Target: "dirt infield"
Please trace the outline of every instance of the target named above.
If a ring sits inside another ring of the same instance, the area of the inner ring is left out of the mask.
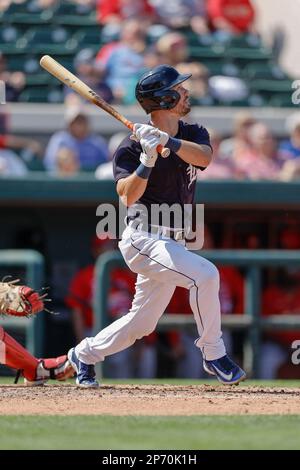
[[[0,415],[146,415],[177,415],[189,416],[193,415],[232,414],[300,414],[300,389],[294,388],[269,388],[236,386],[230,387],[206,385],[191,385],[187,386],[171,385],[104,385],[98,390],[87,390],[79,389],[72,385],[66,385],[51,385],[33,388],[7,385],[0,386]]]

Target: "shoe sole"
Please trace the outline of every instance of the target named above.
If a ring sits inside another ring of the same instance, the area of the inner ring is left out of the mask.
[[[209,369],[207,367],[205,364],[206,363],[203,363],[203,367],[206,372],[210,375],[216,377],[218,381],[224,385],[237,385],[241,382],[246,380],[246,374],[243,375],[238,379],[234,381],[228,382],[222,381],[217,374],[213,372]]]
[[[98,384],[94,384],[90,385],[86,384],[80,384],[78,381],[78,379],[76,379],[76,387],[79,388],[90,388],[97,389],[101,386]]]

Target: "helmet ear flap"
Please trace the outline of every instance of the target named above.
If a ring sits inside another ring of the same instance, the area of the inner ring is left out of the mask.
[[[180,98],[180,94],[176,91],[171,89],[169,90],[159,91],[154,93],[154,99],[159,98],[160,100],[159,104],[160,108],[158,109],[171,109],[176,106]]]

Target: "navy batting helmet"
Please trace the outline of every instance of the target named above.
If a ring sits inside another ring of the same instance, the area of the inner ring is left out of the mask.
[[[171,89],[176,85],[186,80],[191,77],[191,74],[180,74],[172,67],[168,65],[160,65],[143,75],[137,83],[135,91],[136,97],[140,104],[146,112],[147,114],[155,110],[166,109],[171,109],[176,106],[180,98],[180,94],[175,90]]]

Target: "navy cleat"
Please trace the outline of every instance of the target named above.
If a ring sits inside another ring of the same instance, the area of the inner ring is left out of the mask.
[[[98,388],[99,384],[95,378],[95,370],[93,364],[89,365],[84,363],[79,360],[75,352],[75,348],[71,348],[68,353],[68,358],[77,375],[76,382],[76,386],[84,388]]]
[[[246,379],[246,372],[242,369],[235,363],[226,355],[218,359],[210,361],[206,360],[203,360],[203,365],[204,369],[208,374],[216,376],[217,378],[222,384],[229,385],[237,384],[242,381]]]

